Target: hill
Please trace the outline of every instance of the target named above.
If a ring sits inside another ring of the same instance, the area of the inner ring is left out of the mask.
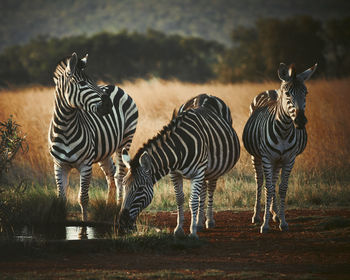
[[[67,0],[55,1],[33,0],[1,0],[0,5],[0,51],[7,46],[26,43],[32,38],[45,34],[50,37],[62,37],[82,34],[89,35],[103,31],[118,32],[124,29],[131,31],[143,32],[150,28],[170,34],[176,34],[201,37],[206,39],[213,40],[230,45],[230,34],[233,28],[239,25],[253,25],[258,18],[267,17],[283,18],[303,14],[309,15],[317,19],[326,20],[333,18],[341,18],[350,15],[350,2],[346,0],[262,0],[237,0],[233,1],[227,0],[174,0],[170,1],[150,0],[145,1],[135,0],[111,0],[97,1],[93,0],[77,1]]]

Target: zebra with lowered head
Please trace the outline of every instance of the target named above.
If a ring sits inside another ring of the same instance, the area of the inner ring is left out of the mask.
[[[83,221],[87,220],[88,191],[92,172],[92,164],[98,163],[106,176],[108,187],[108,202],[115,202],[116,190],[119,203],[122,199],[122,180],[125,174],[125,166],[121,159],[121,152],[123,148],[129,150],[136,128],[138,116],[138,110],[133,100],[122,89],[112,85],[99,86],[86,74],[85,70],[87,63],[87,55],[79,60],[75,52],[72,55],[60,61],[57,66],[54,73],[55,91],[54,111],[49,130],[48,140],[50,153],[54,161],[54,170],[59,198],[66,200],[66,190],[68,183],[68,176],[71,169],[76,168],[80,174],[80,184],[79,201],[81,208]],[[118,162],[118,171],[112,159],[113,153],[116,153]]]
[[[317,64],[301,73],[297,75],[294,65],[288,67],[282,62],[278,70],[278,75],[281,81],[280,89],[276,90],[271,90],[261,93],[255,97],[250,107],[250,116],[244,128],[243,135],[243,142],[246,149],[251,155],[253,164],[255,171],[255,177],[257,185],[256,194],[256,198],[252,223],[260,223],[260,210],[261,190],[265,176],[265,207],[264,220],[260,230],[261,233],[268,232],[270,212],[272,213],[274,221],[280,222],[279,228],[283,231],[288,230],[288,225],[285,219],[285,201],[288,184],[288,180],[295,161],[296,156],[302,153],[306,146],[307,140],[307,135],[305,127],[307,120],[305,116],[305,101],[307,89],[303,82],[308,80],[316,70]],[[281,182],[279,186],[280,206],[278,210],[275,192],[275,186],[279,175],[281,169]]]
[[[133,226],[139,213],[150,204],[154,194],[153,185],[164,176],[169,174],[175,190],[177,206],[177,225],[174,231],[174,235],[184,235],[183,225],[184,219],[183,205],[184,201],[183,184],[183,178],[191,179],[191,191],[189,204],[191,212],[191,223],[190,230],[191,236],[197,237],[197,231],[203,227],[204,221],[204,203],[208,192],[208,199],[206,228],[215,226],[212,209],[213,205],[213,196],[218,178],[231,169],[238,160],[240,152],[239,140],[232,126],[230,111],[223,101],[216,97],[203,94],[192,99],[182,106],[179,111],[173,115],[173,119],[159,133],[140,148],[132,160],[130,158],[126,150],[123,150],[123,159],[128,169],[127,174],[124,179],[124,197],[119,220],[119,230],[123,232]]]

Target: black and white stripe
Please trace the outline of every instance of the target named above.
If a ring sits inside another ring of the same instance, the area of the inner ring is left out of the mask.
[[[260,223],[260,210],[261,190],[265,176],[266,185],[265,190],[266,197],[265,208],[264,221],[261,227],[261,233],[267,232],[269,228],[269,224],[270,211],[273,215],[273,221],[280,221],[280,230],[288,230],[288,225],[285,220],[285,199],[288,186],[288,179],[294,164],[296,156],[303,152],[306,146],[307,140],[307,135],[305,127],[307,120],[305,116],[305,99],[307,92],[304,82],[309,79],[316,69],[317,64],[297,76],[294,65],[292,65],[288,68],[285,64],[281,63],[278,72],[279,77],[282,81],[280,89],[267,91],[262,93],[255,97],[250,107],[250,116],[244,128],[243,135],[243,142],[246,149],[252,156],[252,160],[255,171],[255,176],[257,185],[256,198],[252,223]],[[279,187],[280,205],[278,210],[275,192],[275,186],[278,179],[280,170],[282,170],[281,177],[281,183]]]
[[[208,191],[208,203],[206,227],[214,227],[214,222],[212,210],[213,202],[213,195],[216,185],[217,179],[232,168],[238,160],[240,152],[239,140],[236,133],[232,127],[232,122],[229,108],[219,98],[203,94],[192,99],[181,107],[179,111],[169,124],[160,131],[157,136],[151,139],[140,149],[131,161],[127,151],[123,151],[123,159],[129,170],[124,180],[125,194],[119,221],[121,229],[132,225],[141,211],[150,204],[153,197],[153,185],[164,176],[169,173],[174,186],[176,196],[178,215],[177,226],[174,232],[177,235],[184,235],[183,222],[184,218],[183,207],[184,200],[183,185],[183,178],[191,179],[191,193],[189,202],[191,213],[191,235],[197,236],[197,229],[203,228],[204,220],[204,203]]]
[[[98,163],[105,174],[108,184],[108,202],[115,202],[116,190],[116,184],[118,200],[121,203],[122,195],[122,180],[125,174],[125,167],[121,159],[122,148],[129,149],[137,126],[138,111],[134,102],[123,90],[113,85],[99,86],[85,74],[85,69],[87,62],[87,56],[79,60],[74,52],[70,57],[66,58],[59,62],[54,73],[55,89],[55,99],[54,110],[49,131],[49,149],[54,161],[54,168],[57,187],[59,196],[66,200],[66,190],[68,183],[68,174],[72,168],[76,168],[80,173],[80,189],[79,198],[82,211],[82,217],[85,222],[87,218],[88,191],[92,170],[92,164]],[[113,153],[117,153],[118,167],[118,172],[112,159]]]

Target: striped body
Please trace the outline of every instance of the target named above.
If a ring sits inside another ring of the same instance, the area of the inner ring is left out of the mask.
[[[123,202],[120,221],[122,227],[126,224],[135,222],[137,216],[151,201],[153,197],[153,185],[164,176],[169,174],[174,185],[178,209],[178,224],[175,230],[175,234],[183,235],[183,205],[184,201],[183,186],[183,178],[191,179],[190,209],[192,214],[191,227],[191,234],[196,236],[197,227],[202,228],[204,221],[204,203],[208,191],[207,227],[213,227],[214,223],[212,211],[213,197],[217,179],[232,168],[238,160],[240,152],[239,140],[231,124],[231,115],[228,119],[215,109],[216,104],[224,104],[219,98],[203,95],[193,98],[203,101],[187,107],[181,107],[176,117],[155,137],[147,142],[137,153],[131,162],[125,154],[125,163],[129,167],[129,171],[125,178],[125,198]],[[224,105],[225,109],[229,111],[228,107]]]
[[[275,221],[280,220],[280,230],[288,230],[288,225],[285,220],[284,208],[289,176],[293,167],[296,157],[305,150],[307,142],[307,135],[305,127],[307,120],[304,114],[305,108],[305,99],[307,91],[303,81],[308,79],[316,69],[315,66],[296,76],[294,65],[288,69],[282,63],[279,70],[279,76],[282,81],[281,88],[277,90],[271,90],[261,93],[255,97],[250,107],[250,116],[244,128],[243,135],[243,142],[246,149],[252,156],[253,163],[257,185],[256,199],[253,218],[253,223],[260,223],[260,208],[261,190],[265,176],[266,186],[265,188],[266,196],[264,222],[261,228],[261,232],[267,232],[269,228],[269,213],[271,212]],[[281,177],[281,183],[279,187],[280,205],[278,210],[275,192],[275,186],[278,179],[280,170],[282,170]]]
[[[88,190],[92,171],[92,164],[98,163],[104,172],[108,183],[108,202],[115,202],[116,184],[118,188],[118,201],[121,202],[122,196],[122,179],[125,174],[125,167],[121,159],[121,148],[129,149],[136,129],[138,114],[137,107],[131,98],[121,89],[113,85],[99,86],[85,74],[86,58],[78,60],[74,53],[71,57],[63,60],[58,64],[54,76],[56,86],[54,112],[49,131],[49,147],[50,153],[54,160],[55,177],[59,196],[66,200],[66,190],[68,183],[68,174],[72,168],[76,168],[80,173],[80,203],[82,210],[83,221],[87,219]],[[118,160],[118,173],[112,158],[115,152]]]
[[[121,145],[125,146],[126,142],[131,143],[133,135],[135,131],[137,120],[137,108],[131,97],[126,94],[122,89],[112,85],[99,87],[111,100],[113,104],[112,111],[110,114],[101,117],[96,113],[92,113],[82,110],[75,110],[69,111],[61,105],[61,97],[57,96],[55,103],[54,115],[50,125],[49,138],[50,153],[54,158],[55,161],[77,167],[82,164],[86,164],[90,165],[94,163],[100,162],[111,156]]]
[[[281,99],[271,99],[272,96],[277,98],[278,92],[277,90],[269,90],[271,91],[261,93],[255,97],[250,107],[251,115],[245,126],[243,134],[243,142],[246,149],[252,156],[260,158],[266,157],[275,162],[279,161],[284,162],[291,158],[302,153],[306,146],[307,142],[307,134],[305,128],[299,129],[295,128],[292,120],[286,112],[284,112],[281,102]]]

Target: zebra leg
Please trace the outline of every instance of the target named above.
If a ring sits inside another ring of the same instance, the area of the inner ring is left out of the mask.
[[[57,189],[57,193],[58,197],[62,199],[64,201],[66,201],[66,193],[67,189],[69,172],[71,168],[67,166],[61,166],[57,164],[54,164],[54,168],[55,178]]]
[[[197,223],[196,221],[197,227],[197,231],[199,232],[203,230],[204,228],[204,221],[205,217],[204,212],[206,198],[207,186],[207,185],[204,179],[203,184],[200,192],[199,199],[199,210],[197,214]]]
[[[256,197],[254,209],[254,213],[252,218],[252,222],[253,224],[257,224],[261,222],[260,214],[261,210],[261,194],[263,182],[264,175],[262,166],[262,162],[260,158],[254,157],[252,157],[252,162],[255,170],[256,190]]]
[[[199,195],[201,191],[201,189],[203,185],[204,177],[205,173],[203,168],[203,171],[196,175],[191,179],[191,191],[189,203],[191,215],[190,236],[196,238],[198,238],[197,231],[197,227],[196,218],[198,210],[199,202]]]
[[[285,219],[285,202],[286,194],[288,187],[288,181],[292,168],[294,164],[294,160],[292,163],[282,168],[281,181],[281,183],[279,187],[280,205],[279,214],[280,219],[280,223],[279,227],[281,231],[288,231],[288,225]]]
[[[80,168],[79,167],[80,177],[80,182],[79,201],[82,213],[82,219],[84,222],[87,221],[87,208],[89,200],[89,196],[88,192],[89,190],[89,186],[92,174],[92,166],[90,165],[85,165]]]
[[[264,218],[263,223],[260,229],[260,233],[267,233],[269,230],[270,209],[273,196],[275,191],[275,187],[272,183],[273,174],[273,167],[269,160],[268,161],[265,157],[265,162],[263,158],[263,164],[264,172],[266,180],[265,193],[265,207]]]
[[[214,228],[215,226],[215,221],[213,217],[213,201],[214,193],[216,186],[217,179],[214,180],[210,180],[209,179],[207,188],[208,190],[208,201],[206,217],[207,217],[206,224],[206,228]]]
[[[107,181],[108,187],[107,204],[110,204],[115,203],[116,199],[116,188],[115,184],[114,177],[116,170],[116,168],[113,161],[111,157],[108,157],[108,158],[101,162],[99,162],[99,165],[100,167],[103,171],[105,175]]]
[[[278,211],[277,202],[276,193],[274,190],[272,200],[272,201],[270,209],[270,213],[274,216],[272,218],[274,222],[279,222]],[[275,189],[276,184],[278,179],[280,168],[281,167],[278,167],[273,170],[272,184],[274,189]]]
[[[174,231],[174,235],[178,237],[182,237],[185,236],[184,229],[183,231],[184,213],[183,207],[184,201],[183,184],[183,180],[181,175],[177,173],[172,173],[171,171],[170,176],[170,177],[174,186],[175,193],[176,197],[177,207],[177,225]]]
[[[129,141],[126,145],[119,148],[117,154],[117,171],[115,174],[115,181],[117,189],[117,204],[120,205],[122,204],[123,198],[123,185],[122,183],[124,178],[126,174],[126,167],[122,159],[122,151],[124,147],[129,153],[130,144]]]

